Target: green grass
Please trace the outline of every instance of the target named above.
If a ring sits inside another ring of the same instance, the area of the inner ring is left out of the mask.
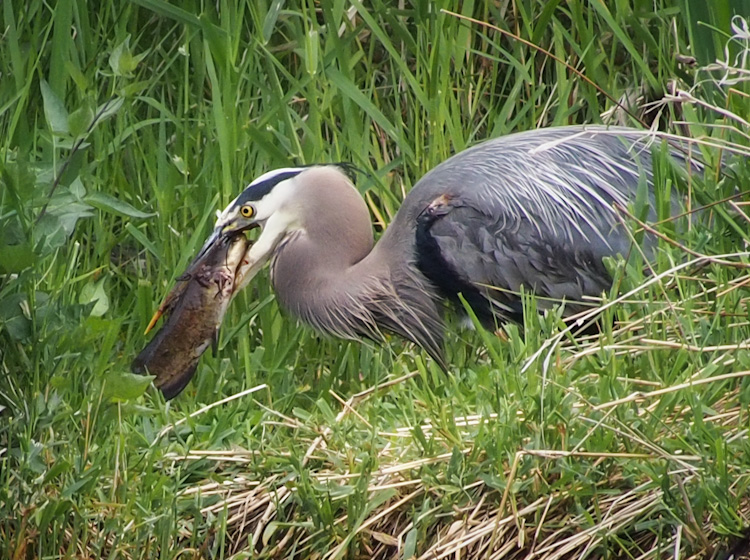
[[[733,12],[750,15],[748,2],[526,0],[511,2],[374,2],[139,1],[92,9],[83,1],[1,3],[0,90],[0,552],[1,558],[372,557],[522,558],[534,550],[540,557],[715,557],[748,529],[750,358],[747,284],[747,196],[726,200],[750,185],[747,82],[719,82],[726,69],[704,69],[728,48],[729,66],[739,67],[750,46],[731,37]],[[153,311],[209,231],[214,214],[261,172],[292,163],[350,161],[367,172],[358,181],[380,232],[417,179],[449,155],[489,137],[542,126],[602,121],[602,113],[623,124],[638,124],[611,100],[628,100],[630,112],[647,119],[638,104],[661,98],[672,81],[697,100],[662,107],[665,129],[704,140],[693,148],[712,165],[725,155],[729,172],[679,181],[657,152],[659,184],[689,194],[693,208],[721,201],[695,218],[686,232],[664,223],[659,230],[680,245],[664,242],[650,276],[634,264],[614,264],[617,280],[599,337],[572,338],[553,312],[538,318],[531,296],[526,327],[509,326],[500,338],[485,332],[456,331],[447,349],[452,371],[443,374],[417,349],[394,338],[385,347],[323,339],[280,313],[264,274],[230,308],[217,354],[204,356],[196,380],[170,404],[127,370],[145,341],[142,332]],[[699,67],[679,62],[675,55],[696,56]]]

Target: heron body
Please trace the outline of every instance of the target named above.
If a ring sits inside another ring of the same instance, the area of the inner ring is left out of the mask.
[[[554,301],[565,301],[567,313],[581,309],[576,303],[588,296],[600,296],[612,283],[603,263],[604,257],[627,254],[632,240],[620,223],[615,205],[628,206],[640,191],[647,193],[653,208],[654,195],[651,157],[642,132],[630,129],[609,129],[597,126],[541,129],[497,138],[456,154],[429,172],[415,185],[379,241],[375,244],[367,205],[342,170],[334,165],[290,168],[269,172],[251,183],[218,217],[215,232],[206,244],[256,226],[263,228],[257,242],[249,249],[239,285],[243,288],[269,259],[272,283],[280,305],[294,316],[323,332],[339,337],[380,339],[384,331],[392,331],[420,345],[443,366],[443,302],[465,298],[485,324],[518,320],[523,316],[519,292],[523,289]]]

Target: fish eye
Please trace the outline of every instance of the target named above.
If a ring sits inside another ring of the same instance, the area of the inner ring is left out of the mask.
[[[245,218],[251,218],[254,214],[254,210],[252,206],[250,205],[243,205],[240,209],[240,214]]]

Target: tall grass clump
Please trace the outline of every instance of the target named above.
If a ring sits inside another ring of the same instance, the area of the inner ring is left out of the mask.
[[[750,164],[750,6],[747,1],[712,0],[427,2],[184,1],[146,0],[96,5],[79,0],[0,3],[0,556],[4,558],[574,558],[719,558],[746,554],[748,525],[750,360],[747,284]],[[538,127],[601,122],[653,128],[660,222],[642,224],[638,207],[621,211],[635,238],[648,231],[660,239],[656,260],[645,269],[641,258],[610,263],[616,286],[579,324],[598,321],[600,334],[576,337],[557,311],[538,316],[533,295],[525,298],[526,322],[497,332],[452,330],[447,376],[413,346],[393,338],[384,347],[321,338],[281,314],[263,275],[231,306],[216,352],[203,357],[196,379],[178,399],[167,403],[129,368],[151,314],[208,233],[215,215],[253,176],[294,163],[349,161],[364,171],[357,181],[380,233],[421,175],[452,154],[487,138]],[[705,170],[683,178],[666,160],[663,138],[680,141]],[[671,221],[667,202],[675,190],[685,202],[685,215]]]

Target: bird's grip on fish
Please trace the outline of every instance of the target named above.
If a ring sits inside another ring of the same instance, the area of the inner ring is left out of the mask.
[[[155,376],[154,383],[168,400],[181,392],[195,373],[200,357],[208,347],[215,343],[219,328],[235,290],[237,273],[243,265],[249,243],[244,234],[240,233],[227,238],[216,238],[211,245],[202,249],[197,258],[190,264],[154,315],[147,328],[147,334],[162,316],[166,316],[166,321],[132,363],[132,370],[137,373]]]

